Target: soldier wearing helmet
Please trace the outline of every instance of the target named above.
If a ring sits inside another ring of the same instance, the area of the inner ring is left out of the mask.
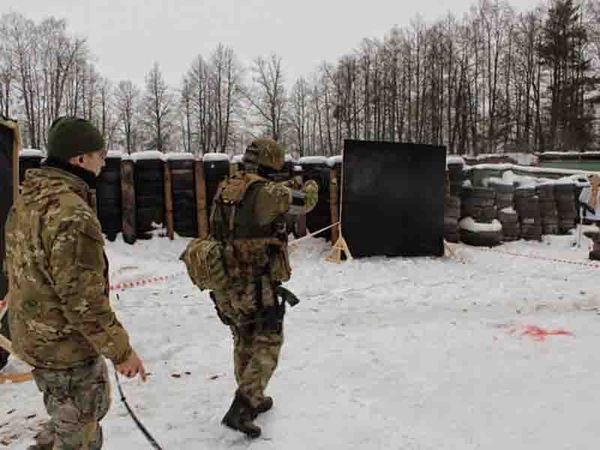
[[[286,304],[277,297],[278,286],[289,279],[291,275],[287,246],[286,214],[303,214],[313,209],[317,202],[318,186],[315,181],[308,181],[300,190],[295,190],[285,183],[277,183],[269,180],[270,175],[282,169],[284,162],[284,148],[272,139],[256,139],[248,146],[243,157],[244,168],[222,183],[214,199],[210,220],[211,238],[223,244],[223,258],[229,282],[225,288],[211,291],[211,296],[221,320],[230,327],[233,335],[235,378],[238,386],[233,402],[224,417],[222,423],[251,437],[258,437],[262,431],[254,422],[257,415],[270,409],[273,405],[272,397],[265,396],[265,389],[276,367],[283,340],[283,318]]]

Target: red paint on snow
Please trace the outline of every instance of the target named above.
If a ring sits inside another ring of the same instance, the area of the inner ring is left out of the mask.
[[[524,325],[521,335],[528,336],[537,341],[544,341],[546,337],[551,336],[569,336],[574,337],[574,334],[568,331],[561,329],[549,330],[551,329],[544,329],[540,327],[533,325]]]

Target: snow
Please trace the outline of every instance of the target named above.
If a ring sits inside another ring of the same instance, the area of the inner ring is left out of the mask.
[[[567,175],[591,175],[598,174],[598,172],[581,170],[560,169],[544,167],[532,167],[506,163],[502,164],[491,164],[478,164],[470,167],[471,169],[478,170],[489,170],[512,171],[518,171],[541,176],[542,174]]]
[[[336,156],[329,157],[327,160],[327,164],[329,167],[333,167],[337,164],[342,164],[343,162],[343,155],[334,155]]]
[[[285,154],[284,161],[287,162],[293,162],[294,160],[294,158],[289,154]]]
[[[305,157],[301,157],[298,161],[298,164],[302,165],[303,164],[321,164],[326,165],[327,163],[327,157],[323,156],[303,156]]]
[[[153,160],[165,160],[165,153],[155,150],[149,150],[145,151],[137,152],[131,155],[132,161]]]
[[[589,151],[583,152],[571,151],[567,152],[547,151],[549,152],[544,152],[537,154],[540,156],[568,157],[571,156],[582,156],[586,155],[591,156],[600,156],[600,152],[598,151]]]
[[[511,214],[516,214],[516,210],[512,207],[505,207],[507,208],[502,208],[500,211],[504,213]]]
[[[165,154],[166,160],[171,161],[192,160],[196,160],[196,156],[193,154],[188,152],[172,152],[174,153],[169,153]]]
[[[532,166],[538,164],[539,160],[538,156],[530,153],[516,153],[510,152],[504,154],[516,161],[518,165]]]
[[[109,150],[107,153],[107,158],[118,159],[122,159],[124,155],[122,151],[118,150]]]
[[[500,222],[495,219],[490,223],[479,223],[475,221],[472,217],[464,217],[459,223],[459,228],[467,231],[476,232],[498,232],[502,230],[502,226]]]
[[[557,258],[586,263],[588,239],[581,248],[571,246],[575,236],[550,236],[539,242],[516,241],[490,250],[451,244],[455,258],[365,258],[337,265],[323,261],[331,249],[323,240],[305,239],[292,253],[293,278],[287,285],[302,301],[286,315],[286,339],[278,368],[267,390],[275,399],[275,408],[257,419],[264,436],[253,442],[219,425],[234,393],[230,331],[220,324],[208,295],[194,288],[185,275],[111,294],[112,303],[151,375],[146,385],[137,380],[122,381],[125,395],[139,418],[165,449],[341,450],[378,449],[441,450],[570,449],[595,450],[600,440],[599,322],[600,294],[597,268],[534,258]],[[177,259],[188,240],[151,239],[128,246],[119,240],[108,244],[112,283],[182,273],[185,269]],[[0,441],[7,440],[6,450],[25,450],[45,414],[41,396],[32,382],[15,385],[0,385]],[[150,447],[116,396],[103,424],[106,450],[146,450]],[[542,339],[534,327],[571,333]],[[14,372],[24,367],[13,360],[7,370]]]
[[[233,156],[231,162],[235,164],[237,163],[241,163],[243,158],[243,154],[237,154]]]
[[[484,179],[482,183],[484,187],[489,187],[490,184],[493,185],[513,186],[513,183],[504,179],[497,177],[488,177]]]
[[[459,164],[464,166],[465,165],[465,161],[463,157],[456,155],[447,155],[446,159],[446,163],[447,167],[449,164]]]
[[[45,155],[46,154],[42,151],[43,150],[26,148],[21,150],[19,153],[20,156],[25,157],[44,157]]]
[[[205,153],[201,159],[205,162],[228,161],[229,161],[229,157],[227,154],[221,153]]]

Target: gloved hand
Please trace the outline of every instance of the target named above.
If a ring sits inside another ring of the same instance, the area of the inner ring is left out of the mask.
[[[318,201],[318,197],[319,187],[316,181],[312,180],[307,180],[302,188],[302,191],[305,195],[305,203],[307,212],[313,209],[316,205]]]

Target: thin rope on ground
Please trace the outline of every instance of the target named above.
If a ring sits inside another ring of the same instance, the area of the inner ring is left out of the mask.
[[[119,378],[117,371],[115,369],[115,377],[121,401],[125,406],[129,414],[137,426],[144,435],[153,448],[157,450],[162,450],[162,448],[155,439],[137,417],[128,403],[124,394]]]

